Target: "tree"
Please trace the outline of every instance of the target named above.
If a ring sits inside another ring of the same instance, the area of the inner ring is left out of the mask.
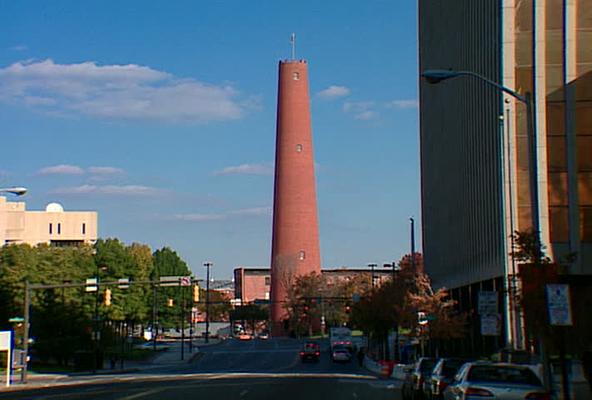
[[[372,342],[381,346],[384,354],[388,354],[386,343],[389,331],[393,330],[397,331],[402,328],[409,332],[411,336],[421,336],[427,331],[419,326],[418,313],[422,312],[430,317],[429,330],[431,338],[446,339],[464,336],[466,320],[465,316],[457,313],[455,308],[456,302],[450,299],[446,290],[442,289],[434,292],[428,275],[424,271],[422,254],[416,253],[412,259],[410,255],[405,255],[398,263],[399,269],[394,279],[384,283],[372,291],[358,303],[353,306],[353,324],[368,333]]]
[[[292,285],[288,287],[287,299],[284,307],[288,314],[290,330],[298,336],[305,335],[313,336],[311,334],[320,332],[321,306],[321,297],[320,295],[324,282],[323,276],[314,272],[307,275],[302,275],[296,276]]]
[[[164,287],[158,289],[158,298],[156,306],[159,311],[158,319],[161,327],[179,327],[179,320],[183,311],[183,301],[185,298],[185,307],[191,303],[191,293],[184,293],[183,290],[187,291],[185,287],[176,287]],[[162,249],[156,250],[153,254],[153,268],[151,276],[152,279],[158,281],[161,276],[190,276],[191,272],[187,264],[175,251],[168,247],[163,247]],[[172,301],[172,308],[167,304],[170,298]]]

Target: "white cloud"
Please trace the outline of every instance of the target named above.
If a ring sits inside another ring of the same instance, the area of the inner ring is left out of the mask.
[[[45,167],[38,170],[37,174],[42,175],[80,175],[84,174],[84,170],[78,166],[63,164],[59,165]]]
[[[256,207],[254,208],[232,210],[222,213],[203,214],[199,213],[193,214],[175,214],[172,219],[190,222],[201,222],[225,220],[246,217],[252,217],[271,216],[271,207]]]
[[[390,102],[388,102],[385,106],[388,108],[400,109],[404,109],[417,108],[419,105],[418,101],[413,99],[409,99],[405,100],[394,100]]]
[[[221,170],[214,172],[214,175],[233,175],[237,174],[246,175],[257,175],[268,176],[273,175],[274,171],[272,167],[268,165],[256,164],[244,164],[237,166],[233,166],[227,167]]]
[[[376,106],[374,102],[368,101],[363,102],[345,102],[343,106],[343,111],[347,113],[352,114],[355,119],[362,120],[369,120],[378,118],[379,114],[374,109]]]
[[[124,170],[120,169],[120,168],[104,166],[94,166],[87,169],[88,173],[95,175],[119,175],[124,173]]]
[[[140,185],[92,185],[86,184],[80,186],[59,188],[51,192],[51,194],[64,195],[96,195],[119,196],[139,196],[143,197],[148,196],[155,196],[164,193],[166,190]]]
[[[180,79],[168,73],[135,64],[119,65],[99,65],[94,62],[84,62],[76,64],[57,64],[50,59],[42,61],[22,61],[0,69],[0,101],[13,104],[21,104],[49,111],[59,111],[109,119],[133,119],[200,122],[241,118],[246,109],[237,99],[238,93],[232,86],[226,85],[217,86],[200,82],[194,79]]]
[[[346,87],[342,86],[337,86],[333,85],[328,87],[328,88],[321,91],[316,94],[320,97],[327,99],[331,99],[346,96],[350,94],[350,89]]]

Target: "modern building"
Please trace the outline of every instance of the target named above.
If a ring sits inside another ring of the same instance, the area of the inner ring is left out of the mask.
[[[304,60],[286,60],[279,63],[278,101],[277,112],[276,147],[273,222],[271,261],[271,278],[270,285],[272,333],[277,336],[283,335],[283,322],[287,315],[282,305],[287,295],[287,288],[296,276],[320,271],[320,254],[313,151],[307,64]]]
[[[532,96],[534,135],[529,135],[527,106],[520,101],[478,78],[464,75],[435,84],[420,80],[420,132],[423,251],[426,269],[436,286],[452,288],[452,294],[466,310],[475,310],[479,291],[495,291],[499,292],[500,314],[506,313],[500,305],[512,301],[502,296],[509,286],[506,281],[517,273],[517,267],[510,255],[513,245],[511,234],[518,231],[538,230],[548,255],[557,260],[572,254],[578,255],[568,266],[568,273],[582,284],[590,284],[592,268],[592,2],[588,0],[467,0],[447,1],[419,0],[419,74],[429,70],[469,71],[513,90],[523,97]],[[524,346],[516,320],[503,320],[503,333],[496,338],[487,338],[489,348],[504,345],[504,336],[517,347]],[[485,349],[488,344],[476,338],[478,331],[471,338],[471,347]]]
[[[264,304],[270,302],[271,269],[264,267],[248,268],[250,267],[237,267],[234,271],[235,304],[240,304],[244,305],[252,303],[260,303]],[[384,269],[377,269],[373,272],[367,268],[363,269],[359,268],[336,268],[321,270],[321,274],[325,277],[328,286],[334,285],[339,282],[353,279],[361,275],[367,277],[369,282],[374,276],[374,283],[378,286],[392,277],[392,271]]]
[[[0,196],[0,245],[25,243],[34,246],[42,243],[59,246],[86,244],[93,244],[97,239],[97,213],[93,211],[64,211],[63,207],[57,203],[48,204],[45,211],[27,211],[25,202],[8,202],[5,197]]]

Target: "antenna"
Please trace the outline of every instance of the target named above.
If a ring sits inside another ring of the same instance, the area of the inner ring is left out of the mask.
[[[291,49],[291,57],[293,61],[295,58],[295,39],[296,41],[295,33],[292,33],[290,37]]]

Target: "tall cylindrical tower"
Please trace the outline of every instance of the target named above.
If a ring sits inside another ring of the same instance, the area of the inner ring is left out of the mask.
[[[276,142],[275,178],[271,266],[271,308],[272,334],[277,336],[286,334],[283,322],[287,314],[284,307],[288,287],[293,283],[296,276],[315,272],[320,274],[320,256],[313,152],[307,68],[306,61],[289,60],[279,62],[279,73]]]

